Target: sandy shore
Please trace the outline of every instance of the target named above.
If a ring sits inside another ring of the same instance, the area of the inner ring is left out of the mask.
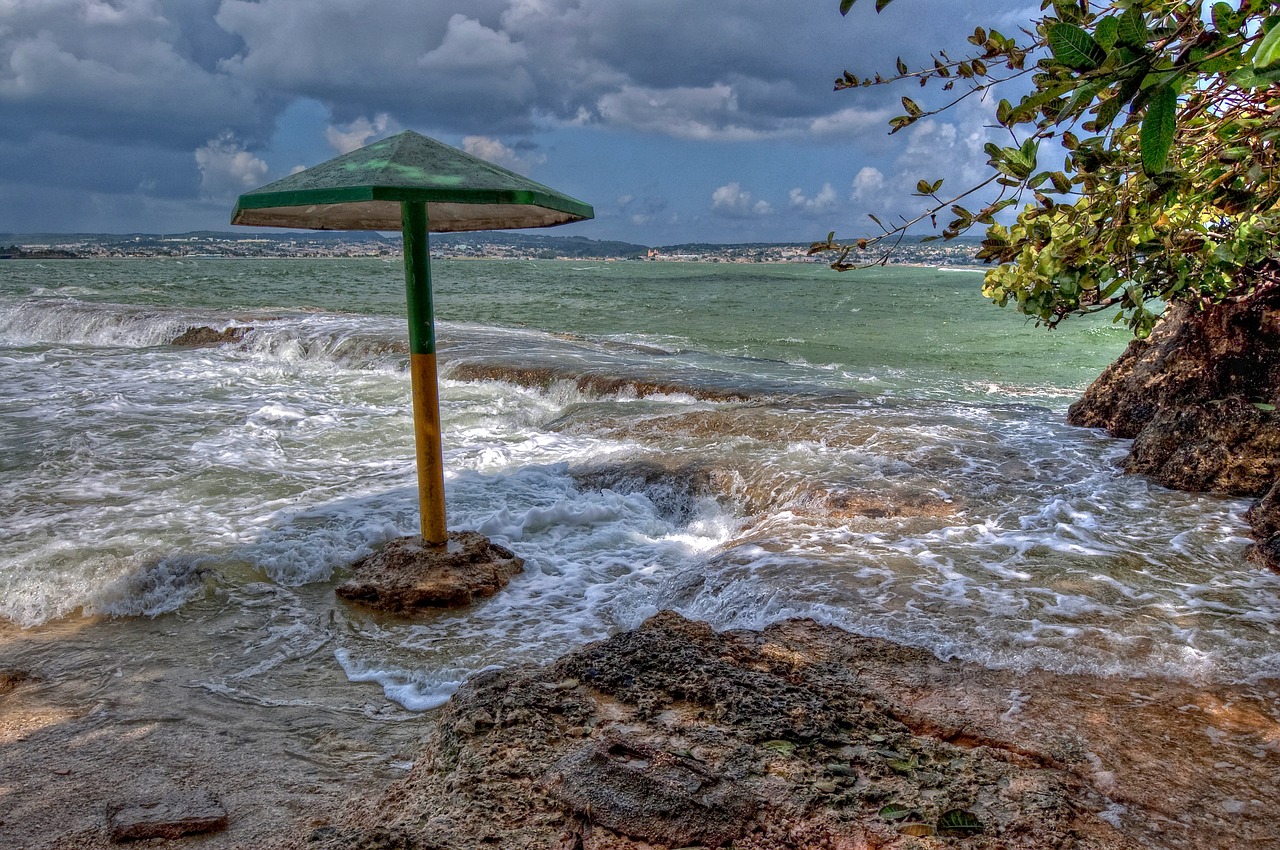
[[[218,660],[202,656],[182,615],[144,619],[70,621],[27,631],[0,626],[0,848],[111,848],[106,818],[109,806],[177,790],[209,790],[227,809],[230,827],[224,832],[151,845],[210,849],[304,845],[317,828],[332,824],[391,823],[400,815],[431,813],[436,802],[409,797],[413,788],[430,786],[431,737],[441,713],[410,714],[386,702],[376,688],[347,683],[324,650],[280,664],[281,677],[296,683],[270,697],[235,693],[218,685]],[[1075,778],[1134,846],[1157,848],[1280,848],[1280,682],[1229,688],[1153,680],[1123,680],[986,670],[962,664],[944,664],[916,651],[867,650],[853,637],[809,623],[784,627],[775,638],[800,653],[832,653],[906,725],[947,744],[1050,754],[1058,768]],[[379,800],[398,800],[412,812],[377,807]]]

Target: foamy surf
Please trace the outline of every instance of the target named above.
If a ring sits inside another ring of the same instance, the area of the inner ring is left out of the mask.
[[[270,627],[214,638],[238,666],[214,686],[236,699],[275,700],[270,683],[289,664],[334,671],[416,711],[439,704],[471,672],[520,660],[544,660],[670,607],[723,628],[754,627],[801,616],[993,666],[1235,682],[1280,675],[1280,578],[1243,564],[1242,502],[1171,492],[1115,471],[1124,444],[1061,423],[1061,407],[1124,341],[1092,327],[1036,337],[979,301],[969,315],[952,278],[901,268],[849,291],[815,270],[613,267],[607,311],[587,269],[560,276],[556,263],[512,272],[505,263],[440,264],[442,402],[449,526],[477,529],[525,558],[527,571],[496,597],[466,612],[439,612],[414,623],[385,621],[334,604],[328,590],[353,560],[418,526],[399,268],[383,263],[102,263],[28,267],[0,284],[1,444],[0,616],[25,626],[81,614],[204,617],[271,606]],[[176,348],[171,339],[193,326],[244,329],[221,345]],[[751,308],[789,285],[771,325]],[[904,290],[911,291],[911,324],[902,324]]]

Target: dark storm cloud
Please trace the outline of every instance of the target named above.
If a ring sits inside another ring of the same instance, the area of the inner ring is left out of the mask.
[[[462,0],[358,2],[354,0],[223,0],[215,24],[243,45],[218,65],[221,73],[256,91],[316,98],[330,107],[339,122],[387,111],[404,125],[429,126],[449,131],[528,132],[546,121],[595,122],[687,137],[692,123],[702,135],[786,134],[806,131],[808,123],[845,105],[831,93],[832,81],[847,65],[866,72],[889,67],[898,54],[926,56],[930,48],[962,45],[969,28],[958,27],[955,6],[932,0],[900,0],[892,16],[876,16],[868,9],[841,20],[834,2],[819,0],[789,5],[770,0],[722,0],[692,4],[682,0]],[[864,93],[863,102],[897,101],[897,94]],[[1005,0],[995,10],[1023,5]]]
[[[834,0],[781,5],[772,0],[722,0],[692,4],[679,0],[263,0],[44,0],[34,3],[0,2],[0,101],[9,116],[0,132],[13,136],[46,129],[84,138],[147,139],[188,151],[229,129],[251,144],[261,142],[275,114],[297,97],[310,97],[330,107],[335,123],[386,112],[402,124],[456,132],[530,132],[542,122],[596,122],[682,136],[746,137],[807,132],[811,123],[849,106],[851,99],[831,95],[831,80],[848,64],[865,71],[888,66],[897,54],[924,56],[923,46],[963,43],[953,6],[931,0],[899,0],[888,17],[858,8],[848,20],[839,18]],[[897,96],[862,93],[863,108]]]
[[[900,0],[880,17],[866,3],[842,20],[835,0],[783,4],[770,0],[307,0],[0,0],[0,184],[26,187],[79,185],[98,196],[218,199],[268,175],[269,150],[290,104],[316,102],[329,123],[311,134],[339,146],[399,127],[471,137],[473,146],[508,150],[525,165],[542,161],[529,144],[541,131],[580,126],[699,142],[838,141],[874,136],[883,145],[883,127],[901,92],[877,90],[832,94],[832,80],[846,67],[865,72],[891,67],[896,55],[925,59],[930,48],[961,45],[973,25],[957,23],[972,10],[943,0]],[[1038,6],[1017,0],[991,0],[983,9],[984,23],[1008,15],[1010,32]],[[812,202],[823,185],[816,182],[798,196]],[[810,209],[777,197],[772,209]],[[718,212],[738,210],[724,192]]]
[[[208,32],[212,21],[188,19],[181,25],[166,17],[160,3],[138,1],[113,4],[83,0],[44,0],[38,3],[0,2],[0,106],[6,115],[0,133],[11,138],[26,138],[45,130],[88,140],[138,142],[188,150],[208,138],[207,127],[215,126],[245,131],[264,126],[263,93],[223,73],[203,67],[190,52],[210,41],[193,38],[185,33]]]

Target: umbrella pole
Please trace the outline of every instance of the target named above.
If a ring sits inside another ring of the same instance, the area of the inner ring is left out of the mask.
[[[410,348],[410,367],[419,492],[421,536],[429,544],[439,546],[446,544],[448,539],[445,516],[443,466],[432,292],[430,279],[427,212],[425,202],[402,202],[402,224]]]

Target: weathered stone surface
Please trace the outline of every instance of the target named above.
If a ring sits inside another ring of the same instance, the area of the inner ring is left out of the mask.
[[[383,549],[352,564],[354,577],[336,588],[336,593],[343,598],[392,613],[409,614],[423,609],[461,607],[494,594],[506,586],[511,577],[523,571],[523,561],[510,550],[492,543],[477,532],[450,532],[447,547],[429,547],[418,535],[391,540]]]
[[[32,674],[28,671],[15,668],[0,668],[0,696],[15,689],[22,684],[33,679]]]
[[[696,759],[653,746],[640,735],[617,735],[583,745],[559,760],[547,775],[547,788],[554,797],[595,824],[638,839],[676,846],[706,845],[719,846],[738,836],[759,805],[755,795],[745,784],[719,775]]]
[[[253,329],[248,327],[229,327],[219,330],[206,326],[193,326],[188,328],[181,334],[171,340],[170,344],[175,346],[200,347],[219,345],[241,341],[247,332]]]
[[[1232,399],[1248,402],[1275,402],[1280,399],[1280,290],[1245,301],[1213,305],[1201,311],[1186,303],[1173,303],[1147,340],[1135,340],[1069,410],[1068,421],[1074,425],[1103,428],[1116,437],[1135,438],[1159,412]]]
[[[1246,300],[1213,305],[1201,310],[1187,303],[1173,303],[1147,341],[1133,341],[1123,355],[1102,374],[1069,410],[1068,421],[1075,425],[1103,428],[1115,436],[1135,439],[1124,470],[1148,475],[1166,486],[1186,490],[1257,496],[1265,494],[1280,475],[1280,415],[1273,409],[1280,401],[1280,290],[1270,288]],[[1280,560],[1266,555],[1265,545],[1254,551],[1264,562],[1280,567]]]
[[[973,850],[1071,847],[1075,850],[1135,850],[1140,846],[1101,817],[1109,803],[1081,777],[1092,769],[1083,746],[1063,734],[1044,744],[1012,741],[989,724],[980,729],[953,717],[951,723],[915,709],[861,673],[872,657],[892,668],[916,671],[923,684],[940,677],[964,683],[987,674],[977,668],[946,665],[930,654],[797,621],[758,632],[719,633],[666,611],[634,630],[586,647],[540,669],[488,671],[471,678],[443,711],[435,734],[407,777],[376,802],[353,806],[347,817],[313,831],[300,846],[322,850],[373,848],[476,850],[486,847],[517,847],[535,850],[656,850],[660,848],[732,846],[735,850],[922,849],[916,835],[945,831],[947,813],[969,812],[979,825],[954,838]]]
[[[228,824],[227,813],[221,803],[207,790],[175,792],[156,799],[131,802],[112,807],[108,814],[111,838],[116,842],[121,842],[159,838],[172,840],[188,835],[226,830]]]
[[[1150,420],[1136,437],[1123,467],[1128,472],[1146,474],[1165,486],[1186,491],[1204,491],[1237,496],[1257,496],[1266,492],[1280,474],[1280,424],[1275,413],[1260,410],[1251,403],[1238,399],[1227,399],[1214,403],[1204,404],[1192,402],[1181,407],[1162,409]]]

